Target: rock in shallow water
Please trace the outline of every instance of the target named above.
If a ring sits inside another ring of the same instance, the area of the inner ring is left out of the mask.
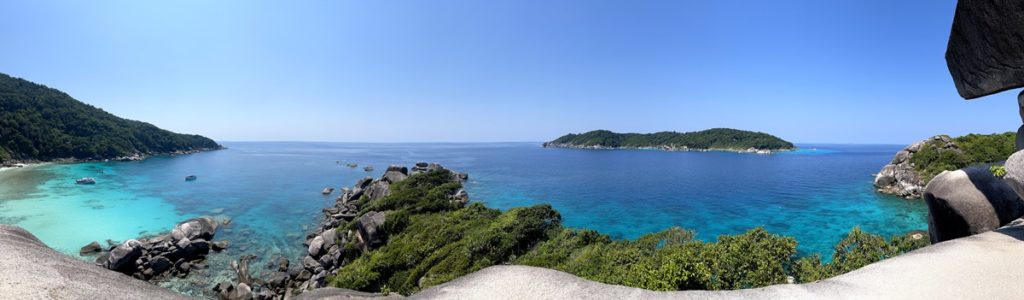
[[[98,253],[102,251],[102,247],[100,245],[97,241],[94,241],[89,244],[81,248],[79,254],[83,256]]]

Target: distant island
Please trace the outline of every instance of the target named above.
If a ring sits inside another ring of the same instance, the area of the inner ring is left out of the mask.
[[[793,150],[797,147],[792,143],[766,133],[724,128],[715,128],[693,132],[673,132],[669,131],[645,134],[633,133],[617,133],[606,130],[596,130],[580,134],[568,134],[549,142],[544,143],[542,147],[557,148],[606,149],[656,149],[670,151],[724,151],[767,154],[771,152]]]
[[[124,119],[87,104],[83,103],[56,89],[0,73],[0,166],[24,162],[40,162],[60,160],[102,160],[106,159],[137,160],[149,155],[184,153],[219,149],[224,148],[211,139],[197,135],[177,134],[144,122]]]

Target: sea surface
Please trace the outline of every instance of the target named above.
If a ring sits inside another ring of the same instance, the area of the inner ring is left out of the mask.
[[[389,164],[411,165],[418,161],[438,162],[451,169],[470,174],[466,187],[473,200],[501,210],[547,202],[560,211],[566,226],[595,229],[619,239],[629,239],[675,226],[695,230],[699,239],[712,240],[723,234],[738,234],[760,225],[773,233],[795,237],[801,255],[818,253],[828,259],[835,244],[857,225],[866,231],[887,236],[926,229],[926,207],[921,200],[907,200],[875,193],[871,177],[903,146],[893,145],[798,145],[802,150],[765,155],[718,152],[667,152],[655,150],[590,150],[541,148],[538,143],[424,144],[301,143],[228,142],[226,150],[171,157],[152,157],[140,162],[104,162],[44,165],[0,171],[0,223],[23,226],[56,250],[78,257],[78,249],[92,241],[118,241],[164,232],[186,218],[204,215],[233,220],[214,239],[231,241],[231,247],[222,254],[212,254],[209,259],[210,268],[184,280],[170,280],[163,285],[197,296],[209,296],[208,288],[220,280],[234,278],[227,264],[244,253],[257,255],[252,270],[264,271],[263,265],[279,255],[297,260],[305,248],[301,245],[322,213],[338,194],[320,195],[323,187],[346,188],[364,176],[379,177]],[[97,185],[75,185],[74,178],[95,177]],[[186,175],[198,175],[197,181],[185,182]],[[375,166],[376,171],[364,172],[365,165]],[[357,163],[359,168],[347,168],[346,163]]]

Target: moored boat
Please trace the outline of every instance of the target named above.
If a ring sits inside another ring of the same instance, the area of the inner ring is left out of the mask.
[[[94,178],[88,177],[83,177],[85,178],[78,179],[74,182],[77,184],[84,184],[88,185],[95,184],[96,182]]]
[[[197,176],[195,175],[189,175],[185,177],[185,181],[195,181],[197,178]]]
[[[364,166],[364,171],[369,172],[373,171],[375,169],[371,166],[366,166],[365,168]]]

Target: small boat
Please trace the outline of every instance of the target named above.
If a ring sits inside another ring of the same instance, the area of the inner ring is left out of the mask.
[[[358,165],[354,163],[349,163],[345,165],[349,167],[351,168],[355,168],[359,166]]]
[[[195,181],[197,178],[197,176],[195,175],[190,175],[185,177],[185,181]]]
[[[369,172],[373,171],[375,169],[371,166],[366,166],[365,168],[364,166],[364,171]]]
[[[94,184],[96,183],[95,179],[90,177],[85,177],[83,178],[75,180],[76,184],[85,184],[89,185]]]

